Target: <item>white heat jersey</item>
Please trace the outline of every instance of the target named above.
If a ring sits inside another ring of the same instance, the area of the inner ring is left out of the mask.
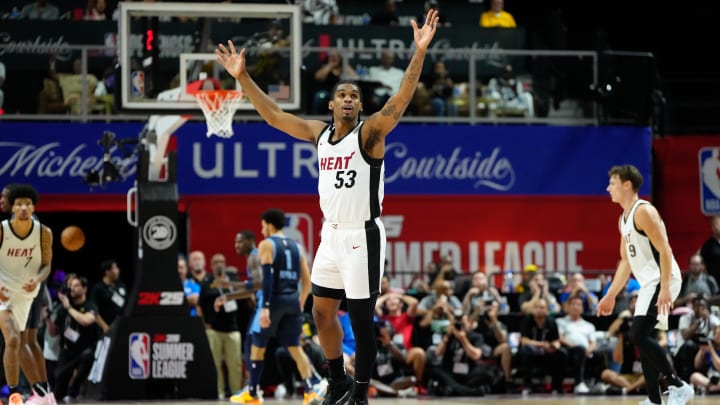
[[[637,207],[643,204],[647,204],[650,202],[643,200],[637,200],[633,205],[626,219],[621,216],[620,220],[622,237],[625,243],[626,254],[633,274],[639,283],[641,287],[655,285],[659,284],[661,276],[660,267],[660,258],[658,252],[644,232],[639,232],[634,223],[634,215]],[[680,269],[674,257],[672,259],[672,279],[681,279]]]
[[[330,142],[335,127],[331,125],[325,128],[319,137],[317,146],[319,167],[319,175],[318,188],[320,200],[320,205],[325,221],[339,223],[353,223],[362,222],[376,218],[381,215],[382,203],[384,192],[384,159],[376,159],[367,155],[361,147],[360,131],[363,125],[362,120],[350,133],[339,141]]]
[[[37,220],[33,219],[33,224],[30,232],[26,237],[21,238],[15,234],[11,228],[8,220],[2,221],[2,241],[0,241],[0,286],[14,293],[30,297],[33,297],[38,293],[39,287],[30,293],[21,288],[29,279],[37,275],[42,263],[41,242],[42,229],[41,225]]]

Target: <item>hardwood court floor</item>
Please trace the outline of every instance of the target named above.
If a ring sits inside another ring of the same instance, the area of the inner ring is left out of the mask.
[[[390,398],[370,399],[370,405],[486,405],[496,404],[509,405],[524,404],[573,405],[636,405],[645,398],[641,396],[576,396],[572,395],[554,396],[547,394],[533,394],[526,397],[518,395],[490,395],[483,397],[448,398],[428,397],[398,399]],[[175,401],[117,401],[93,402],[79,401],[78,404],[91,405],[109,404],[120,405],[156,405],[165,404],[200,405],[210,405],[231,404],[230,401],[221,400],[213,401]],[[720,396],[697,396],[687,405],[702,405],[719,404]],[[281,400],[269,399],[264,403],[269,404],[298,405],[302,403],[301,399],[289,400]],[[662,399],[667,402],[667,396]]]

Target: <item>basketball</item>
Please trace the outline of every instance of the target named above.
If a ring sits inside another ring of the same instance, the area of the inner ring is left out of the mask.
[[[69,251],[73,252],[81,249],[84,245],[85,241],[85,237],[84,233],[81,228],[73,225],[67,227],[62,231],[61,236],[61,242],[63,247]]]

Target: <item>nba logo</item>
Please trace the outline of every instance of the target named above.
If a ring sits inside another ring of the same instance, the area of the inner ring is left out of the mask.
[[[144,72],[139,70],[135,70],[137,71],[132,71],[131,76],[131,95],[135,97],[144,97]]]
[[[129,337],[129,377],[132,379],[148,379],[150,376],[150,361],[149,357],[150,347],[150,339],[148,333],[131,333]]]
[[[312,217],[306,213],[286,213],[286,225],[283,231],[285,235],[294,239],[302,246],[303,246],[306,252],[314,253],[313,228],[313,222]]]
[[[720,215],[720,148],[714,147],[706,147],[700,149],[699,153],[700,197],[702,213],[706,215]]]

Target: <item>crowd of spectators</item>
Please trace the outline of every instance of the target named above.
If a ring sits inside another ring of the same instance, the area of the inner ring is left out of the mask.
[[[638,289],[636,280],[630,279],[614,316],[596,317],[595,306],[612,280],[585,277],[578,271],[563,277],[530,263],[514,278],[511,289],[483,271],[467,274],[455,268],[451,256],[442,256],[429,263],[416,279],[404,287],[385,273],[375,310],[375,320],[378,351],[370,393],[377,396],[481,396],[491,393],[526,394],[536,392],[618,395],[644,393],[644,381],[637,351],[629,336]],[[118,316],[122,316],[128,290],[121,278],[117,262],[109,259],[100,264],[100,280],[91,286],[85,277],[56,271],[49,283],[45,327],[41,334],[52,388],[66,403],[88,396],[88,381],[95,381],[96,347],[107,344],[107,333]],[[698,393],[720,393],[720,314],[717,281],[706,269],[701,255],[693,255],[687,265],[681,294],[676,301],[669,330],[658,330],[656,338],[665,349],[679,376],[690,381]],[[245,278],[219,254],[213,254],[208,264],[202,251],[192,251],[187,260],[182,255],[178,260],[178,273],[184,285],[191,316],[203,316],[218,371],[218,397],[228,397],[241,388],[245,379],[247,348],[240,346],[255,304],[250,297],[217,307],[215,297],[221,292],[212,286],[217,279],[238,280]],[[287,353],[279,350],[267,364],[267,377],[262,381],[265,393],[284,399],[303,394],[296,369],[292,369]],[[327,376],[308,304],[302,344],[318,375]],[[351,375],[354,369],[354,338],[345,312],[339,317],[346,330],[343,344],[346,367]],[[63,331],[69,327],[78,333],[72,340]]]
[[[80,52],[74,52],[70,60],[65,59],[56,67],[52,62],[49,70],[41,69],[32,83],[24,82],[21,95],[19,85],[15,83],[10,90],[5,90],[5,106],[10,105],[12,112],[73,115],[86,114],[113,114],[119,110],[113,103],[114,83],[117,79],[114,68],[119,62],[110,54],[104,55],[89,54],[86,76],[78,77],[78,69],[73,62],[80,58]],[[408,26],[413,18],[423,23],[418,15],[419,7],[440,9],[439,1],[432,0],[414,3],[389,0],[369,8],[353,3],[338,4],[337,0],[296,0],[302,7],[304,24],[325,25],[349,25],[364,24],[390,26]],[[118,21],[118,0],[71,0],[60,2],[49,0],[21,0],[0,5],[0,19],[17,20],[64,21]],[[468,79],[448,70],[441,59],[427,74],[410,109],[409,114],[424,116],[451,117],[468,114],[468,94],[457,92],[454,84],[466,85]],[[361,72],[352,72],[353,61],[345,60],[343,76],[362,80],[373,93],[368,95],[366,112],[371,113],[392,93],[400,80],[394,72],[393,60],[397,55],[389,51],[375,61],[376,65]],[[335,65],[330,75],[315,74],[303,87],[303,109],[310,114],[325,113],[323,106],[331,83],[339,78],[341,73]],[[470,14],[454,5],[444,3],[440,23],[444,29],[453,29],[452,20],[459,20]],[[265,63],[258,57],[256,79],[262,81],[267,76],[268,83],[273,80],[285,81],[283,75],[277,75],[277,63]],[[313,59],[320,61],[318,65],[311,63],[305,68],[310,70],[309,77],[316,68],[319,73],[339,56],[341,63],[345,57],[338,50],[330,53],[331,60],[325,61],[324,53]],[[477,17],[496,5],[471,3],[467,6],[475,10]],[[29,80],[30,71],[15,72],[10,64],[8,73]],[[169,78],[157,80],[147,86],[163,86],[170,82]],[[78,83],[85,89],[85,99],[80,98]],[[116,43],[112,36],[106,35],[106,44]],[[28,95],[28,90],[37,92],[34,101]],[[75,76],[83,80],[67,81]],[[49,54],[48,59],[52,61],[55,55]],[[237,4],[244,1],[229,1]],[[496,102],[503,102],[498,96]]]

